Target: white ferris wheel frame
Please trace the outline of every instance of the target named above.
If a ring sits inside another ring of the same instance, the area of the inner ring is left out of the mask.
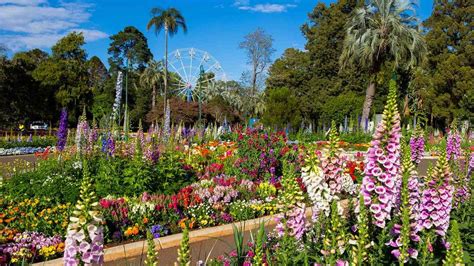
[[[191,47],[189,48],[180,48],[168,53],[168,69],[172,71],[179,76],[179,79],[171,80],[179,87],[176,90],[180,96],[187,96],[189,98],[197,97],[201,99],[202,95],[196,94],[196,87],[199,85],[203,85],[208,86],[204,89],[209,90],[217,89],[215,87],[217,81],[223,81],[225,85],[228,79],[219,61],[208,52],[195,48]],[[204,73],[214,73],[213,77],[198,81],[202,66]],[[195,59],[198,63],[197,65],[193,65]],[[183,61],[184,57],[187,59]]]

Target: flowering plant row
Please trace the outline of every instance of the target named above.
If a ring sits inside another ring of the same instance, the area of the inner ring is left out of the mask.
[[[224,140],[217,140],[217,130],[194,131],[179,127],[151,128],[146,134],[141,128],[132,136],[119,136],[113,131],[102,131],[82,117],[73,137],[64,122],[58,131],[59,140],[54,154],[42,157],[34,170],[26,168],[13,171],[11,177],[3,182],[0,191],[8,196],[0,199],[1,258],[6,262],[37,261],[59,256],[64,249],[65,265],[103,264],[104,245],[147,238],[148,240],[184,230],[213,226],[278,213],[278,225],[272,234],[261,232],[246,249],[242,248],[213,262],[219,264],[264,264],[315,263],[323,265],[410,263],[460,260],[452,252],[459,253],[463,234],[457,234],[451,221],[470,201],[470,177],[474,162],[473,155],[462,155],[459,137],[453,128],[446,151],[442,152],[436,166],[424,177],[415,170],[423,155],[423,135],[417,130],[410,140],[402,135],[396,103],[396,88],[392,82],[382,121],[378,126],[367,153],[348,153],[342,149],[336,126],[332,125],[327,143],[288,144],[286,134],[267,131],[262,128],[250,129],[237,128]],[[180,252],[180,262],[189,260],[189,248],[184,240]],[[463,220],[458,218],[459,230],[464,230]],[[312,218],[305,216],[308,208],[312,209]],[[348,206],[341,206],[341,200],[348,202]],[[43,245],[35,244],[38,237]]]

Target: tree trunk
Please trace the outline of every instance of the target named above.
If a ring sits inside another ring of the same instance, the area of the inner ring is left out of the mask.
[[[252,108],[251,113],[252,111],[252,115],[256,115],[256,107],[257,101],[256,97],[257,93],[257,83],[256,85],[257,79],[257,68],[254,64],[252,75],[252,81],[251,79],[252,84],[252,89],[251,93],[252,95],[251,100]]]
[[[167,75],[167,71],[168,61],[167,63],[168,57],[168,27],[165,23],[165,60],[164,79],[164,115],[166,112],[167,94],[168,80]]]
[[[364,131],[367,131],[366,125],[366,121],[368,121],[369,116],[375,93],[375,82],[370,82],[368,87],[366,91],[366,95],[363,107],[362,116],[359,127],[360,126]]]
[[[156,84],[154,84],[152,88],[153,88],[152,93],[152,110],[154,110],[156,101]]]

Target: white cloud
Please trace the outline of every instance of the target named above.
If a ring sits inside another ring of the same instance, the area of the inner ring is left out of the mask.
[[[108,36],[107,34],[103,32],[98,30],[84,29],[73,29],[69,31],[71,32],[74,31],[78,32],[82,32],[86,42],[89,42],[105,38],[109,37]]]
[[[107,37],[106,33],[93,29],[84,29],[80,25],[88,22],[91,16],[90,10],[91,4],[73,2],[60,2],[59,6],[51,6],[47,0],[0,0],[0,41],[6,44],[10,49],[15,51],[23,49],[40,48],[47,48],[53,45],[59,39],[75,29],[84,33],[86,41],[92,41]]]
[[[251,5],[249,0],[237,0],[235,1],[234,2],[234,6],[241,10],[251,11],[255,12],[266,13],[280,13],[285,12],[290,8],[296,7],[296,5],[292,4],[278,4],[270,3]]]
[[[28,6],[34,6],[45,3],[48,1],[46,0],[0,0],[0,5],[6,4],[10,4]]]

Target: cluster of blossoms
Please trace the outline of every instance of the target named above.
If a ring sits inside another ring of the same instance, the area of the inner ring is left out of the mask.
[[[102,137],[102,152],[106,153],[108,157],[109,156],[114,156],[115,152],[115,141],[111,133]]]
[[[420,215],[418,221],[420,228],[429,229],[433,228],[437,234],[444,237],[449,226],[450,216],[452,206],[454,187],[450,184],[452,177],[449,166],[443,153],[438,160],[436,167],[431,174],[431,179],[427,182],[426,187],[422,194],[420,209]]]
[[[157,225],[153,225],[150,229],[151,234],[152,232],[153,238],[158,238],[160,237],[168,234],[169,230],[163,227],[162,225],[158,224]]]
[[[83,114],[80,118],[80,120],[77,126],[75,139],[76,147],[77,151],[79,155],[82,154],[82,149],[86,149],[88,138],[89,140],[89,126],[85,116],[85,114]]]
[[[58,139],[56,148],[57,148],[59,152],[63,151],[66,145],[67,141],[68,127],[68,118],[67,111],[64,107],[61,111],[59,127],[58,129],[57,136]]]
[[[423,133],[421,130],[415,134],[411,137],[409,142],[410,146],[411,154],[411,160],[417,164],[419,164],[424,154],[425,145],[424,136],[423,138]]]
[[[322,212],[329,216],[330,207],[330,203],[333,199],[329,186],[325,180],[323,171],[320,167],[318,158],[319,152],[313,152],[309,154],[304,167],[301,170],[301,175],[302,181],[306,187],[307,193],[310,199],[313,204],[315,214],[317,215]]]
[[[64,243],[62,240],[61,236],[57,235],[52,237],[48,237],[41,233],[24,231],[26,232],[16,234],[13,239],[13,242],[1,245],[0,246],[0,256],[4,255],[10,258],[10,262],[13,263],[32,262],[36,257],[40,256],[47,259],[63,252],[64,250]]]
[[[98,203],[96,199],[87,164],[87,160],[83,162],[83,180],[81,186],[81,193],[75,209],[70,219],[70,223],[68,227],[65,244],[66,244],[64,255],[64,264],[69,266],[83,264],[103,264],[104,255],[103,246],[104,239],[103,234],[102,220],[98,208]]]
[[[112,116],[112,120],[114,121],[118,118],[120,114],[119,113],[121,103],[122,91],[122,86],[123,76],[122,72],[119,71],[118,73],[116,85],[116,92],[115,99],[113,107]]]
[[[383,119],[377,127],[370,147],[368,151],[366,161],[365,176],[362,181],[361,191],[365,202],[373,216],[375,225],[381,228],[385,228],[387,220],[391,219],[391,210],[395,207],[398,196],[401,181],[400,174],[400,140],[401,136],[400,119],[397,108],[396,97],[396,85],[394,80],[391,80],[390,85],[388,99],[383,115]]]
[[[237,190],[231,186],[227,186],[217,185],[211,189],[205,188],[201,188],[194,191],[194,193],[198,195],[203,201],[207,202],[212,205],[221,202],[225,203],[229,203],[238,197],[239,194]]]
[[[171,131],[171,114],[169,101],[168,99],[166,106],[165,118],[164,120],[163,133],[162,135],[165,140],[166,140],[170,137]]]
[[[457,130],[456,126],[456,122],[454,121],[449,132],[447,137],[446,148],[446,155],[448,160],[454,160],[458,159],[461,155],[462,151],[461,150],[461,137]]]
[[[276,217],[277,224],[275,228],[276,233],[279,237],[283,237],[286,232],[297,240],[301,240],[303,236],[309,228],[309,224],[306,219],[306,212],[305,214],[306,209],[304,203],[302,206],[298,206],[289,211],[284,215],[280,215]],[[286,222],[285,224],[282,222]]]
[[[389,245],[395,248],[391,253],[400,261],[407,262],[409,257],[416,259],[418,255],[418,251],[409,243],[411,242],[418,243],[421,239],[418,234],[421,229],[420,223],[418,223],[420,212],[420,202],[421,196],[419,188],[420,185],[418,180],[417,173],[409,152],[405,146],[402,164],[402,180],[400,206],[401,224],[395,224],[391,233],[396,237],[395,241],[390,239]]]

